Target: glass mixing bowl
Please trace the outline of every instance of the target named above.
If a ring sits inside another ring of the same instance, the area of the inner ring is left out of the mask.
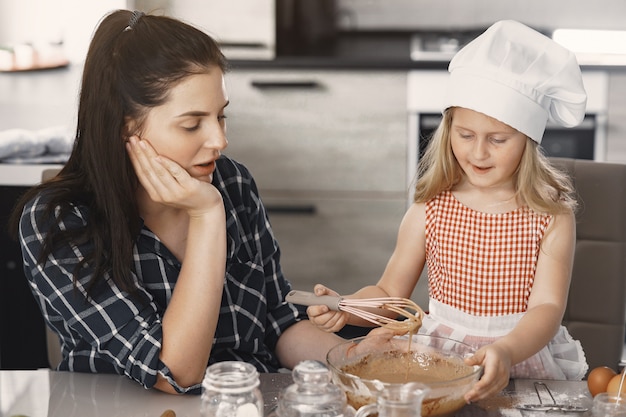
[[[448,338],[418,334],[411,336],[367,336],[354,339],[333,347],[327,354],[327,362],[332,372],[333,382],[344,390],[349,404],[356,409],[366,404],[375,403],[377,394],[391,385],[414,381],[425,383],[430,388],[422,403],[422,416],[451,416],[465,405],[464,395],[482,375],[482,366],[469,366],[464,363],[464,358],[473,354],[474,350],[470,345]]]

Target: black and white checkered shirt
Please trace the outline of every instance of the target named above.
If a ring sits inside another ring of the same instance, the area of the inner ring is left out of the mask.
[[[51,220],[41,217],[45,199],[41,195],[25,206],[20,225],[20,238],[24,261],[24,269],[34,295],[48,323],[61,338],[63,359],[58,369],[71,371],[124,374],[147,387],[153,387],[158,372],[168,378],[174,387],[181,392],[199,392],[200,386],[182,387],[176,385],[168,368],[159,359],[162,336],[162,317],[174,289],[182,265],[150,230],[143,226],[134,247],[134,269],[140,297],[132,297],[107,281],[91,298],[86,298],[86,286],[93,271],[83,267],[75,289],[72,276],[75,266],[87,251],[92,249],[90,242],[78,245],[72,244],[56,249],[43,267],[36,262]],[[252,176],[245,167],[223,156],[217,163],[213,183],[222,193],[227,219],[227,260],[225,281],[218,322],[209,363],[227,360],[239,360],[251,363],[262,372],[275,372],[281,367],[273,350],[280,335],[291,324],[306,317],[305,311],[283,301],[291,286],[282,275],[279,261],[280,253]],[[63,228],[81,227],[90,220],[86,207],[78,205],[62,219]]]

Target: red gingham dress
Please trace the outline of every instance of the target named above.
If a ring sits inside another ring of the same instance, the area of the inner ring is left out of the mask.
[[[550,215],[539,214],[526,207],[505,213],[494,214],[475,211],[462,204],[448,190],[428,202],[426,206],[426,248],[430,297],[472,315],[490,316],[526,312],[542,238],[551,219]]]
[[[527,309],[541,243],[552,216],[538,213],[525,206],[506,213],[484,213],[472,209],[459,202],[450,191],[445,191],[426,203],[425,214],[426,256],[430,298],[428,311],[419,332],[463,341],[477,348],[490,343],[511,331],[519,321]],[[522,378],[581,380],[589,369],[580,342],[573,339],[563,325],[550,343],[535,355],[511,368],[511,377]]]

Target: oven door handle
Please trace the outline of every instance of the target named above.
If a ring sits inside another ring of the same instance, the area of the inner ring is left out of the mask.
[[[317,89],[322,88],[322,84],[317,81],[313,80],[308,80],[305,79],[301,80],[273,80],[269,81],[261,80],[254,80],[250,82],[251,86],[257,89],[263,90],[274,89]]]
[[[302,215],[315,215],[317,212],[317,207],[313,204],[290,204],[278,205],[273,204],[265,206],[266,210],[269,214]]]

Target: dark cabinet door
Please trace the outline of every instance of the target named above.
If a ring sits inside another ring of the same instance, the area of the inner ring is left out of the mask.
[[[8,236],[7,226],[8,216],[18,198],[27,188],[2,186],[0,202],[0,224],[2,224],[2,232],[0,239],[0,369],[34,369],[48,367],[45,330],[43,318],[30,290],[23,271],[21,253],[19,245]]]

